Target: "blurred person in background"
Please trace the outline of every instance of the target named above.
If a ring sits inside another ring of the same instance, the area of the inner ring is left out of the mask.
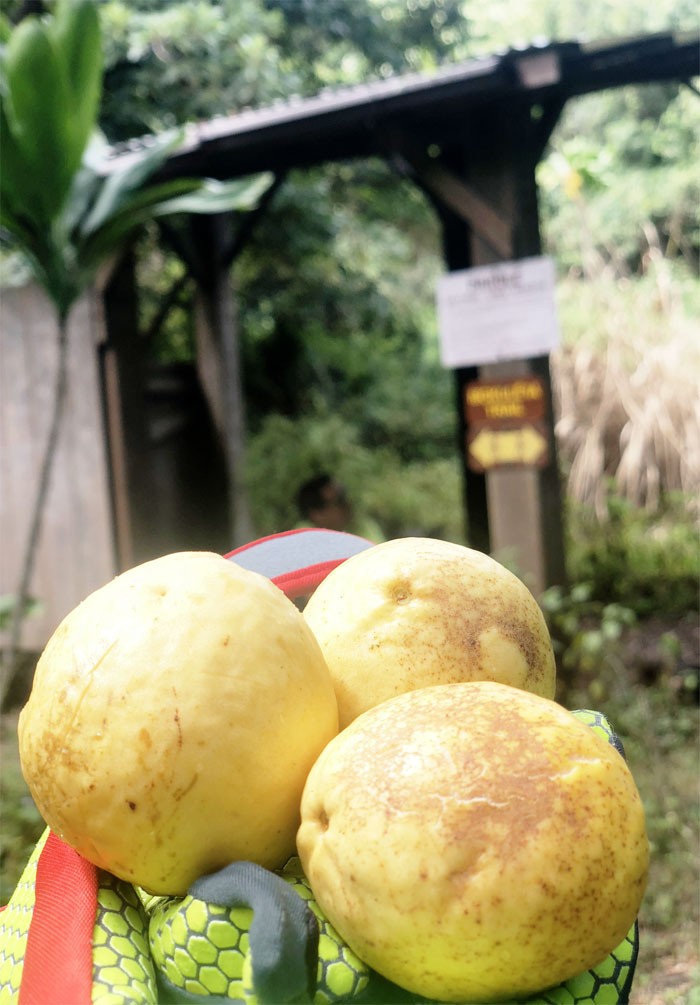
[[[297,527],[316,527],[351,533],[377,543],[384,541],[385,537],[379,525],[369,516],[357,516],[347,494],[346,488],[327,473],[323,473],[301,484],[297,494],[297,504],[302,519]]]

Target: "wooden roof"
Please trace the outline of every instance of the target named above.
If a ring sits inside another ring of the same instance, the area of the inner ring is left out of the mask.
[[[160,177],[197,176],[231,178],[265,170],[276,171],[385,152],[387,134],[394,130],[409,134],[422,145],[447,143],[458,133],[462,144],[472,132],[478,141],[479,122],[486,113],[490,118],[516,106],[562,104],[571,97],[616,86],[689,79],[700,72],[700,35],[676,35],[668,33],[594,44],[560,42],[533,46],[449,65],[430,74],[403,74],[347,88],[325,90],[312,98],[295,98],[186,126],[185,143],[170,159]],[[113,148],[106,167],[136,157],[149,143],[148,137]]]

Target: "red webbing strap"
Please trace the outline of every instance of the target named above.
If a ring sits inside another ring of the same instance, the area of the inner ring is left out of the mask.
[[[51,832],[40,855],[37,866],[34,908],[27,939],[18,1005],[90,1005],[92,997],[92,944],[97,905],[97,869]]]
[[[372,546],[372,542],[353,534],[319,528],[301,528],[268,536],[235,549],[223,556],[250,570],[269,577],[291,600],[310,595],[330,571],[347,559]]]
[[[286,573],[271,577],[271,581],[281,589],[290,599],[312,593],[329,572],[346,560],[342,558],[322,563],[305,570]]]

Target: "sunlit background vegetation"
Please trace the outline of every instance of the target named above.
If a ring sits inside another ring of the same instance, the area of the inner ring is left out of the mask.
[[[543,246],[556,261],[562,346],[552,357],[557,435],[566,494],[567,559],[571,586],[543,597],[560,661],[560,699],[570,707],[593,705],[605,711],[621,733],[647,810],[652,853],[652,877],[641,917],[642,951],[633,1000],[641,1005],[700,1001],[699,941],[698,654],[700,435],[700,96],[689,85],[663,84],[593,94],[568,103],[538,170]],[[420,533],[466,542],[452,375],[439,366],[434,298],[436,279],[443,269],[437,220],[420,193],[376,160],[295,172],[287,179],[236,266],[247,420],[247,482],[257,531],[261,536],[296,524],[295,488],[310,475],[329,468],[346,484],[357,508],[378,520],[387,536]],[[442,0],[102,0],[106,71],[101,127],[111,143],[180,123],[408,70],[422,70],[534,40],[591,39],[697,28],[697,7],[686,0],[580,3],[575,0]],[[145,231],[138,245],[142,331],[148,333],[153,363],[193,360],[192,287],[178,259],[164,253],[154,231]],[[40,825],[16,764],[15,714],[3,720],[2,900],[7,900]],[[173,306],[157,331],[152,323],[169,297]],[[23,4],[10,0],[6,10],[16,17]]]

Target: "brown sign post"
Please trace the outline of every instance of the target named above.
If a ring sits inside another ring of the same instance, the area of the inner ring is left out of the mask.
[[[533,323],[532,310],[523,308],[509,327],[512,332],[529,332],[527,338],[513,338],[512,352],[506,358],[503,345],[488,363],[486,356],[495,341],[500,342],[504,331],[494,326],[481,342],[479,359],[453,361],[455,380],[460,421],[467,519],[467,538],[471,546],[513,563],[537,597],[547,586],[566,583],[561,494],[554,433],[548,347],[536,344],[539,320]],[[508,255],[489,246],[488,239],[447,212],[442,213],[446,256],[451,274],[507,260],[509,272],[514,262],[540,253],[533,164],[522,163],[522,152],[510,151],[502,160],[491,158],[473,178],[481,196],[492,200],[512,223],[513,244]],[[474,312],[467,303],[462,313],[465,324],[474,325]],[[544,296],[534,303],[536,311],[544,305]]]

